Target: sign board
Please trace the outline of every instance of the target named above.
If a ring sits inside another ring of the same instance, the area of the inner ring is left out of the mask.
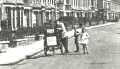
[[[56,36],[50,36],[52,37],[47,37],[47,45],[49,46],[53,45],[57,45],[57,40]]]
[[[47,29],[47,33],[54,33],[54,29]]]

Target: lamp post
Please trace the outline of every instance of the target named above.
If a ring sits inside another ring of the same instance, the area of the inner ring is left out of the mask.
[[[57,9],[57,0],[54,0],[55,10],[54,9],[55,18],[55,22],[57,18],[57,11],[56,13]]]
[[[53,20],[54,24],[53,22],[55,32],[57,27],[56,16],[56,0],[54,0],[54,8],[55,6],[54,11],[54,15],[53,13],[54,17]]]

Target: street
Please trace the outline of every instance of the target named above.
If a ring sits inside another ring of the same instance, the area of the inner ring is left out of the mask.
[[[43,53],[38,54],[37,57],[31,59],[27,59],[17,64],[13,65],[0,66],[0,69],[119,69],[120,67],[120,59],[119,61],[120,55],[120,24],[119,23],[115,24],[114,24],[107,26],[100,27],[88,30],[89,36],[90,34],[89,47],[88,45],[89,54],[84,55],[82,51],[82,48],[80,48],[80,52],[76,53],[74,52],[75,48],[74,40],[73,38],[69,39],[69,51],[71,52],[65,55],[59,55],[59,53],[61,52],[57,51],[56,55],[52,56],[48,56],[46,57],[42,56]]]

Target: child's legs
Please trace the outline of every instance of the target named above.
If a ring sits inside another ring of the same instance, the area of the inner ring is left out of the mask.
[[[88,51],[87,44],[83,44],[83,48],[84,54],[87,53],[88,55]]]
[[[76,51],[79,51],[79,44],[76,40],[75,44],[76,46]]]
[[[88,53],[88,48],[87,43],[85,48],[86,50],[87,55]]]
[[[63,46],[65,50],[65,52],[68,52],[68,43],[67,38],[62,38],[62,40],[61,40],[63,44]]]
[[[84,54],[87,50],[87,45],[86,44],[82,44],[83,48],[83,49]]]

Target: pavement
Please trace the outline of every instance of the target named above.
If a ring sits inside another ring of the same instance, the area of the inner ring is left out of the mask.
[[[44,47],[44,43],[42,42],[45,40],[41,39],[43,40],[37,41],[29,45],[23,46],[18,46],[15,48],[9,48],[8,47],[7,52],[3,53],[0,54],[0,65],[9,64],[15,63],[20,61],[26,59],[26,56],[35,54],[36,53],[40,51],[43,51]],[[100,27],[109,25],[114,24],[116,23],[107,23],[105,24],[95,26],[87,27],[86,28],[86,29],[90,29]],[[68,32],[66,34],[64,34],[70,38],[74,35],[74,31],[73,30]],[[78,31],[81,31],[81,29],[78,29]]]

